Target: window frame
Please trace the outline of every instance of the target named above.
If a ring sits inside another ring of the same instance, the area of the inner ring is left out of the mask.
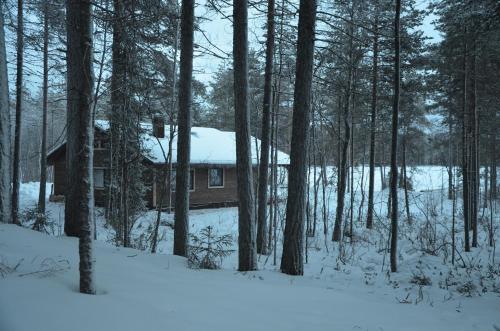
[[[207,180],[208,188],[211,189],[224,188],[225,186],[225,169],[222,167],[211,167],[213,168],[208,168],[207,176]],[[222,172],[222,185],[218,186],[217,185],[213,186],[210,183],[210,171],[213,170],[218,170],[219,168]]]

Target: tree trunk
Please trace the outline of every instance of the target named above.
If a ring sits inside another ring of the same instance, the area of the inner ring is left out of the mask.
[[[333,233],[332,240],[337,242],[341,240],[343,216],[345,201],[345,193],[347,185],[346,186],[346,181],[348,174],[347,164],[348,154],[351,136],[350,115],[350,105],[353,70],[353,63],[352,59],[353,55],[353,23],[350,23],[350,29],[348,71],[348,78],[346,92],[346,98],[344,106],[344,137],[342,141],[342,151],[337,192],[337,201],[336,214]]]
[[[238,270],[241,271],[257,270],[256,234],[255,213],[254,203],[251,146],[250,135],[250,115],[248,105],[248,7],[247,0],[235,0],[233,6],[234,29],[233,40],[234,72],[235,127],[236,131],[237,183],[238,198],[239,202],[238,209],[238,224],[239,232],[238,243],[239,263]]]
[[[490,177],[490,195],[491,199],[495,200],[497,197],[497,165],[496,144],[496,131],[493,135],[493,141],[490,145],[491,151],[490,156],[491,154]]]
[[[42,137],[40,159],[40,185],[38,203],[38,213],[36,222],[34,228],[40,231],[45,217],[46,202],[45,204],[46,194],[47,166],[47,122],[48,100],[48,39],[49,35],[48,14],[48,4],[44,3],[44,22],[43,45],[43,94],[42,117]]]
[[[485,173],[484,180],[484,190],[483,209],[489,208],[488,207],[488,190],[489,172],[489,168],[487,164],[486,164],[484,168]]]
[[[314,109],[311,116],[313,116],[312,121],[312,146],[313,160],[312,158],[313,164],[313,187],[314,191],[313,202],[313,220],[312,237],[315,237],[317,224],[317,215],[318,197],[319,183],[319,179],[317,179],[316,154],[316,133],[315,135],[316,130],[315,126]]]
[[[21,127],[23,100],[23,76],[24,54],[24,38],[23,15],[23,0],[18,0],[17,33],[17,50],[16,95],[16,99],[14,145],[13,173],[12,188],[12,219],[14,224],[20,224],[19,215],[19,205],[20,175],[20,159],[21,137]]]
[[[378,90],[377,86],[378,82],[378,3],[375,4],[376,8],[374,28],[373,47],[373,57],[372,64],[373,62],[372,75],[372,87],[371,110],[370,135],[369,176],[368,202],[367,219],[366,227],[370,230],[373,226],[374,195],[375,167],[375,142],[376,122],[377,106]]]
[[[456,200],[457,196],[455,190],[456,184],[455,186],[454,181],[452,181],[452,227],[451,231],[452,239],[452,265],[456,264],[455,263],[455,259],[456,239],[455,235],[456,229],[455,231],[456,223]],[[452,171],[452,177],[453,175],[453,169]]]
[[[68,98],[67,105],[68,109],[67,122],[67,158],[68,186],[75,187],[66,194],[66,216],[71,218],[69,224],[75,224],[79,227],[80,283],[80,293],[95,294],[95,289],[93,273],[92,232],[94,200],[93,187],[93,146],[94,126],[92,112],[93,93],[92,46],[92,15],[91,2],[87,0],[68,0],[67,5],[67,88]]]
[[[453,129],[452,118],[451,107],[448,114],[448,170],[447,168],[448,176],[448,199],[453,199],[452,193],[453,194],[454,193],[453,188],[453,165],[454,167],[453,158]]]
[[[276,106],[274,101],[277,97],[273,96],[273,107],[271,115],[271,126],[270,145],[271,143],[270,150],[271,155],[270,166],[271,170],[270,177],[270,184],[269,182],[270,190],[269,221],[268,224],[267,244],[268,252],[272,246],[273,232],[272,234],[273,228],[273,222],[272,222],[275,210],[274,191],[275,187],[274,182],[274,171],[275,167],[274,160],[274,151],[275,147],[274,142],[274,137],[275,117],[274,115],[275,111],[274,107]]]
[[[303,246],[306,178],[307,164],[307,145],[309,132],[311,92],[313,65],[316,11],[316,0],[301,0],[299,13],[296,70],[294,94],[291,149],[288,182],[288,197],[286,211],[286,219],[281,267],[281,272],[292,275],[303,275]]]
[[[477,116],[476,93],[477,95],[476,86],[476,45],[474,41],[472,61],[472,82],[470,106],[471,120],[471,193],[471,225],[473,233],[472,234],[472,247],[477,247],[478,244],[477,239],[478,206],[479,184],[478,150],[478,120]]]
[[[124,152],[123,143],[123,118],[127,117],[125,105],[127,96],[125,91],[127,52],[126,47],[124,47],[125,41],[124,21],[125,17],[125,6],[123,1],[113,0],[113,11],[114,9],[112,24],[113,31],[112,42],[112,46],[110,96],[111,109],[109,117],[110,129],[110,172],[109,191],[108,196],[110,209],[109,213],[114,222],[119,221],[117,232],[117,237],[121,236],[122,240],[124,239],[125,228],[122,223],[123,217],[123,208],[124,204],[123,197],[123,156]]]
[[[390,252],[391,272],[397,272],[397,247],[398,225],[398,204],[397,181],[398,176],[397,161],[397,149],[398,127],[399,97],[400,99],[400,14],[401,0],[396,0],[395,20],[394,21],[395,42],[394,85],[394,99],[392,117],[392,127],[391,134],[392,138],[391,143],[391,179],[390,183],[391,187],[391,231],[391,243]]]
[[[193,61],[194,12],[194,0],[182,0],[181,25],[181,51],[180,66],[179,89],[179,104],[178,127],[176,189],[174,243],[173,254],[187,257],[188,253],[189,215],[189,190],[191,127],[192,79]]]
[[[279,208],[278,193],[278,150],[279,142],[278,138],[279,128],[279,115],[280,107],[281,85],[281,76],[283,65],[283,57],[282,44],[280,44],[279,57],[278,84],[277,83],[275,109],[274,116],[275,120],[274,133],[274,149],[273,162],[274,166],[273,171],[273,183],[274,187],[272,200],[274,201],[274,213],[272,221],[273,225],[273,265],[277,265],[277,228]],[[281,17],[280,30],[280,36],[283,36],[284,14],[282,11]],[[282,9],[284,5],[284,0],[282,0]]]
[[[275,5],[274,0],[268,0],[267,25],[266,58],[264,85],[263,110],[262,119],[261,151],[258,190],[258,213],[257,242],[257,253],[262,254],[268,254],[269,251],[267,245],[266,230],[268,194],[269,160],[270,130],[270,123],[272,100],[273,61],[274,53],[274,37],[275,33],[274,24],[274,15]]]
[[[167,213],[171,214],[170,213],[172,209],[172,194],[171,183],[173,167],[172,157],[173,151],[173,141],[175,134],[175,120],[174,115],[176,107],[176,98],[175,98],[177,79],[177,57],[179,45],[180,25],[180,17],[176,23],[176,28],[175,43],[173,65],[172,76],[173,78],[171,94],[171,109],[169,115],[169,140],[167,161],[168,167],[167,173],[168,187],[167,193],[168,195],[168,206]],[[176,0],[176,4],[178,7],[178,0]],[[179,16],[178,12],[176,16]]]
[[[402,146],[402,170],[403,186],[405,198],[405,207],[407,219],[407,223],[411,223],[411,217],[409,204],[408,181],[407,173],[406,154],[407,150],[406,146],[407,142],[407,133],[405,133],[403,137]]]
[[[363,210],[365,198],[365,188],[364,184],[365,180],[365,166],[366,146],[366,142],[364,139],[363,144],[363,149],[361,167],[360,189],[361,196],[361,200],[358,207],[358,211],[357,220],[360,224],[363,216]]]
[[[0,222],[8,223],[12,223],[11,210],[12,206],[11,177],[11,126],[9,101],[8,77],[4,25],[3,6],[0,6]]]
[[[321,176],[320,174],[322,181],[322,208],[323,228],[323,232],[325,240],[325,244],[326,243],[328,231],[328,210],[326,192],[326,187],[328,183],[327,180],[326,156],[323,153],[322,160],[322,167]]]
[[[123,247],[130,247],[130,235],[129,212],[128,214],[129,208],[128,209],[129,200],[129,177],[128,172],[129,164],[123,162],[122,168],[123,174],[121,195],[123,198],[122,202],[123,202],[121,210],[122,212],[123,236]]]
[[[464,229],[464,243],[466,252],[470,252],[469,227],[469,189],[469,183],[468,150],[469,140],[467,136],[468,134],[468,127],[467,102],[467,42],[465,38],[467,31],[465,27],[464,38],[463,69],[464,80],[463,83],[463,112],[462,135],[462,159],[463,191],[463,207]]]
[[[350,150],[350,194],[349,217],[350,220],[349,225],[349,232],[350,242],[352,243],[353,238],[353,234],[354,204],[354,168],[355,164],[354,159],[354,144],[355,142],[354,137],[354,133],[355,129],[354,126],[353,115],[355,111],[355,97],[356,93],[355,88],[355,78],[353,77],[354,81],[353,85],[352,102],[352,110],[350,116],[350,120],[352,127],[351,132],[351,136],[350,141],[351,139]]]

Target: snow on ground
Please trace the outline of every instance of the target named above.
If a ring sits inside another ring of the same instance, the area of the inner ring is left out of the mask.
[[[0,225],[0,241],[4,263],[20,264],[15,273],[8,275],[0,281],[0,329],[13,331],[22,330],[252,330],[456,330],[487,330],[500,323],[498,295],[486,295],[481,297],[448,299],[444,297],[433,304],[424,303],[416,305],[398,303],[391,288],[347,282],[341,272],[328,279],[317,279],[313,277],[289,277],[270,270],[242,273],[233,270],[209,271],[187,269],[185,260],[171,255],[153,255],[131,249],[116,248],[97,241],[95,247],[98,293],[97,297],[78,294],[78,244],[76,239],[63,237],[54,238],[10,225]]]
[[[335,208],[335,193],[333,188],[328,188],[329,235],[323,238],[321,216],[319,216],[317,236],[308,239],[307,260],[304,277],[292,277],[278,273],[282,237],[278,238],[277,265],[273,264],[273,255],[259,257],[259,272],[237,273],[237,252],[224,259],[223,269],[216,271],[187,269],[185,259],[172,256],[173,230],[165,224],[172,222],[172,215],[162,214],[160,254],[154,255],[138,250],[119,248],[112,245],[114,231],[104,223],[101,210],[96,210],[98,238],[95,245],[97,297],[78,294],[78,244],[76,239],[61,236],[64,207],[59,203],[48,203],[48,209],[55,224],[53,237],[10,225],[0,225],[0,265],[16,269],[0,278],[0,330],[193,330],[492,330],[500,325],[500,254],[486,244],[487,218],[481,218],[479,247],[467,254],[459,248],[454,267],[450,264],[451,252],[449,248],[451,204],[446,198],[446,174],[440,167],[418,167],[413,173],[415,190],[410,197],[413,222],[408,224],[401,213],[399,248],[399,269],[397,273],[388,273],[387,235],[390,223],[385,216],[387,192],[380,192],[380,180],[376,184],[376,216],[374,229],[368,232],[357,218],[357,207],[354,214],[355,243],[347,241],[340,247],[329,240]],[[232,234],[235,249],[237,241],[237,208],[190,211],[190,233],[196,233],[209,224],[220,234]],[[149,211],[139,217],[134,228],[135,246],[146,248],[147,229],[155,220],[155,212]],[[21,186],[22,208],[34,206],[38,195],[38,183],[28,183]],[[459,213],[457,213],[457,245],[461,246],[462,230]],[[359,187],[355,191],[354,200],[360,203]],[[494,222],[498,233],[498,213]],[[356,169],[355,180],[362,171]]]

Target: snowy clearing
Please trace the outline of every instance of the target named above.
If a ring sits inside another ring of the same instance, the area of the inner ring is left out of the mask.
[[[398,302],[397,293],[404,299],[404,291],[397,291],[387,286],[359,284],[340,272],[324,280],[315,276],[291,277],[270,270],[242,273],[231,270],[209,271],[187,269],[185,259],[168,255],[153,255],[135,250],[112,247],[101,242],[95,244],[98,296],[78,294],[78,243],[76,239],[62,237],[55,238],[11,225],[1,224],[0,239],[3,262],[12,265],[20,263],[15,272],[0,280],[0,329],[13,331],[30,330],[262,330],[487,330],[500,323],[500,299],[498,294],[487,294],[480,297],[447,299],[446,295],[433,303],[407,304]]]
[[[330,219],[328,239],[323,237],[321,221],[316,237],[308,238],[307,260],[304,277],[292,277],[279,273],[282,239],[278,238],[277,265],[273,265],[273,255],[259,257],[259,272],[237,272],[237,251],[223,261],[223,270],[213,271],[188,269],[186,259],[172,256],[173,230],[168,226],[174,215],[163,213],[159,254],[149,254],[145,237],[156,216],[154,211],[145,212],[136,222],[133,233],[134,244],[147,251],[120,248],[113,245],[114,231],[105,224],[101,209],[97,211],[98,240],[95,245],[97,297],[78,294],[78,240],[61,236],[64,205],[60,203],[49,203],[50,218],[55,222],[54,237],[11,225],[0,224],[0,264],[4,273],[0,280],[0,331],[45,330],[337,330],[494,330],[500,323],[500,254],[486,245],[486,221],[481,221],[480,246],[465,254],[460,246],[455,267],[450,264],[450,252],[446,244],[450,234],[450,201],[442,198],[446,191],[442,178],[442,170],[436,167],[418,167],[414,172],[415,191],[411,192],[413,224],[400,221],[399,273],[389,273],[387,246],[388,221],[385,217],[387,190],[380,192],[380,183],[376,183],[376,210],[378,214],[374,229],[369,231],[357,219],[357,207],[354,216],[355,243],[351,244],[348,238],[341,248],[330,241],[333,213],[335,209],[335,194],[327,191]],[[191,211],[191,232],[196,233],[210,224],[220,234],[232,234],[233,249],[237,249],[237,208],[223,208]],[[38,183],[26,183],[21,186],[21,209],[33,207],[38,195]],[[462,223],[457,219],[457,245],[461,245]],[[434,234],[436,242],[429,243],[424,229]],[[357,188],[354,198],[357,205],[360,197]],[[356,178],[362,172],[358,168]]]

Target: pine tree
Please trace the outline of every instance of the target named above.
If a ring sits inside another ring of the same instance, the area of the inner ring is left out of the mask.
[[[378,87],[378,51],[379,43],[378,26],[379,22],[378,5],[378,0],[375,3],[375,16],[373,30],[373,52],[372,59],[373,57],[372,80],[372,92],[370,124],[370,140],[369,163],[369,177],[367,221],[366,224],[367,228],[371,229],[373,225],[374,193],[375,169],[375,143],[376,121],[377,109]]]
[[[24,27],[23,0],[18,0],[17,33],[16,81],[16,101],[14,141],[14,149],[12,191],[12,219],[14,224],[20,224],[19,215],[19,195],[21,178],[20,177],[20,164],[21,142],[21,126],[23,103],[22,104],[23,96],[23,77],[24,55]]]
[[[175,220],[174,239],[174,255],[187,256],[188,252],[189,216],[189,188],[191,128],[192,79],[193,63],[194,10],[194,0],[183,0],[182,4],[181,21],[181,51],[180,68],[179,91],[179,105],[178,128],[177,153],[176,184]]]
[[[392,119],[391,160],[391,175],[390,184],[391,206],[391,237],[390,254],[391,272],[397,272],[397,247],[398,225],[398,205],[397,182],[398,177],[397,158],[398,119],[400,92],[400,22],[401,0],[396,0],[394,27],[394,47],[395,51],[394,66],[394,93]]]
[[[274,0],[268,0],[267,19],[266,59],[265,74],[263,110],[262,119],[261,154],[259,168],[258,205],[257,252],[261,254],[268,254],[267,239],[267,213],[268,193],[269,161],[270,130],[272,99],[273,68],[274,46],[274,17],[275,5]]]
[[[92,67],[93,55],[92,3],[88,0],[68,0],[67,5],[67,90],[68,98],[67,105],[68,109],[67,120],[67,166],[68,180],[67,187],[72,187],[66,194],[66,210],[65,217],[70,217],[70,224],[76,224],[79,232],[80,278],[80,293],[95,294],[94,274],[94,263],[92,249],[92,235],[94,211],[93,160],[94,119],[92,114],[93,92],[93,84],[94,80]]]
[[[286,211],[286,219],[284,237],[284,243],[281,264],[281,272],[292,275],[303,275],[303,242],[305,219],[305,211],[307,159],[307,146],[309,130],[311,103],[311,91],[313,67],[316,14],[316,0],[301,0],[300,2],[295,82],[292,131],[292,138],[290,158],[290,166],[288,180],[288,197]]]
[[[38,217],[36,222],[34,228],[40,228],[45,218],[45,211],[46,207],[45,205],[46,193],[47,171],[47,131],[48,109],[48,74],[49,70],[48,63],[49,29],[49,8],[46,2],[43,5],[43,82],[42,119],[42,138],[40,154],[40,185],[38,203]]]
[[[250,116],[248,104],[248,5],[247,0],[236,0],[233,4],[234,29],[233,38],[234,76],[234,96],[236,139],[236,157],[238,202],[238,227],[239,231],[238,244],[239,262],[238,270],[243,271],[257,270],[255,207],[253,188],[253,183],[250,132]]]
[[[11,127],[9,101],[8,77],[7,68],[6,47],[5,42],[4,25],[3,6],[0,5],[0,222],[8,223],[12,223],[11,212],[12,205],[11,202],[12,195],[11,188]]]

